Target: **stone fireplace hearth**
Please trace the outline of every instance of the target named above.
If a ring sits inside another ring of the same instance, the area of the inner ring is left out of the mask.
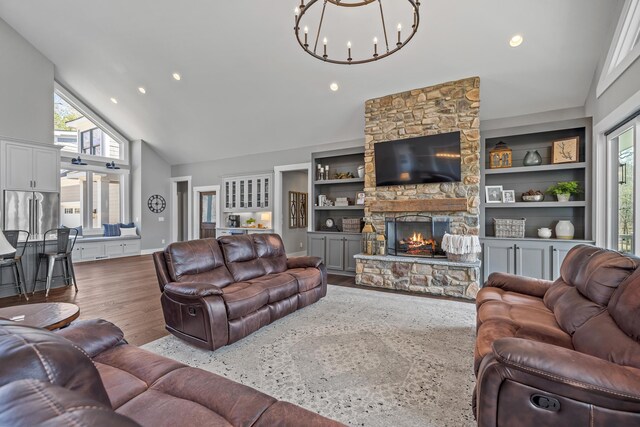
[[[356,255],[356,284],[474,299],[478,290],[480,262],[468,263],[451,262],[441,256],[445,255],[438,246],[438,240],[445,232],[433,225],[415,224],[416,232],[401,236],[406,230],[398,231],[397,221],[391,235],[387,218],[414,217],[448,218],[447,230],[455,234],[479,234],[480,135],[479,130],[480,78],[474,77],[368,100],[365,107],[365,214],[379,231],[386,230],[388,255],[382,256]],[[376,187],[375,155],[374,144],[381,142],[453,132],[460,131],[461,182],[451,183],[419,184]]]

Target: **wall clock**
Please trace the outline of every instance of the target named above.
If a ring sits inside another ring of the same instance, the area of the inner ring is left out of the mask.
[[[155,213],[159,213],[163,212],[166,207],[166,202],[164,198],[160,195],[152,195],[148,200],[148,207],[150,211]]]

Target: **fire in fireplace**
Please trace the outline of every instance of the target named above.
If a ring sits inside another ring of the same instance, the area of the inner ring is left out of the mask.
[[[442,238],[446,232],[449,232],[450,226],[450,219],[447,217],[432,217],[421,215],[412,215],[390,218],[386,218],[385,223],[385,227],[388,243],[388,255],[398,255],[422,257],[443,257],[447,255],[441,248]]]

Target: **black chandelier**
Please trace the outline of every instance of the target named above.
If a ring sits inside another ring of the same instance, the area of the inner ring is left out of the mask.
[[[316,58],[329,63],[350,65],[355,64],[361,64],[376,61],[391,55],[404,47],[416,34],[419,24],[419,0],[408,0],[413,10],[412,26],[408,36],[403,40],[401,23],[397,27],[397,41],[390,45],[382,2],[382,0],[310,0],[307,4],[302,0],[300,5],[295,8],[295,25],[294,29],[297,40],[300,45],[307,53]],[[366,6],[378,2],[384,45],[380,48],[378,37],[374,38],[370,56],[363,57],[359,59],[352,58],[352,47],[351,42],[347,42],[344,59],[331,58],[328,53],[328,41],[325,36],[322,41],[321,53],[317,52],[328,3],[338,7],[359,7]],[[319,23],[312,46],[310,45],[309,26],[301,27],[301,22],[306,13],[319,1],[323,2]]]

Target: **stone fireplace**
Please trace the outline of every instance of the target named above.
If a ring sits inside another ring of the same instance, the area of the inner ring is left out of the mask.
[[[474,77],[369,100],[365,105],[365,213],[379,232],[384,230],[387,237],[388,256],[356,255],[356,284],[406,290],[442,295],[449,295],[473,299],[477,293],[480,263],[452,263],[444,258],[438,242],[446,227],[433,219],[447,217],[446,230],[456,234],[479,234],[480,135],[479,130],[480,78]],[[381,142],[453,132],[460,131],[462,181],[453,183],[400,185],[376,187],[375,155],[374,144]],[[417,220],[411,225],[415,230],[409,230],[403,219],[429,217],[432,222]]]
[[[442,239],[444,234],[450,232],[450,219],[447,217],[432,217],[424,215],[405,215],[396,217],[389,217],[385,219],[385,235],[387,239],[387,253],[390,255],[424,257],[446,257],[446,253],[442,249]]]

